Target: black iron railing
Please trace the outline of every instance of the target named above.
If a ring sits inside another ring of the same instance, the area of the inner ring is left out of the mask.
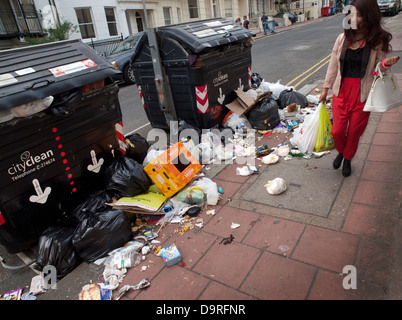
[[[91,47],[99,54],[105,57],[109,56],[114,49],[124,40],[122,33],[120,36],[116,37],[112,37],[107,39],[95,40],[90,39],[90,41],[85,41],[85,43]]]

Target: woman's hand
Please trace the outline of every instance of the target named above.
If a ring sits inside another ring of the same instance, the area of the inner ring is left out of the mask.
[[[326,102],[327,98],[328,90],[328,88],[324,88],[323,87],[322,92],[319,98],[319,102]]]
[[[387,67],[390,67],[398,62],[400,58],[399,56],[395,56],[393,57],[388,58],[384,61],[384,65]]]

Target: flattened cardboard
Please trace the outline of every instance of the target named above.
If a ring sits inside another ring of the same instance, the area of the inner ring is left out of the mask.
[[[272,93],[273,92],[266,92],[257,97],[257,99],[252,98],[250,95],[245,92],[241,90],[235,90],[237,97],[234,101],[228,104],[226,104],[226,107],[230,110],[239,115],[242,115],[246,113],[250,110],[258,103],[262,100],[270,97]]]

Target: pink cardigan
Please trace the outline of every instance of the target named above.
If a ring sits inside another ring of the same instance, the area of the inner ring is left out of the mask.
[[[339,95],[341,84],[342,79],[340,67],[340,59],[343,45],[345,38],[344,32],[338,36],[338,37],[334,45],[332,54],[326,75],[325,82],[324,80],[323,88],[332,89],[334,95]],[[361,80],[361,84],[360,88],[361,96],[360,98],[361,102],[365,102],[367,99],[374,77],[373,72],[378,62],[379,62],[386,58],[386,53],[378,48],[371,50],[370,56],[365,74]]]

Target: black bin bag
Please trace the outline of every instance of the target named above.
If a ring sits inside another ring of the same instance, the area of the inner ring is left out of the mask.
[[[276,127],[280,122],[280,118],[278,110],[278,106],[277,101],[271,98],[262,100],[258,103],[247,113],[247,117],[253,129],[258,130],[270,130]]]
[[[57,280],[61,279],[77,267],[82,261],[76,252],[72,244],[72,237],[73,237],[75,228],[60,226],[53,226],[46,229],[39,238],[36,257],[37,263],[37,267],[41,272],[46,265],[51,265],[55,267],[57,272]]]
[[[88,214],[93,214],[110,209],[111,207],[105,203],[113,203],[113,198],[111,194],[105,190],[100,190],[92,193],[73,210],[69,216],[70,223],[75,227],[80,223],[86,218]]]
[[[282,91],[279,96],[278,100],[278,106],[281,110],[285,108],[289,105],[293,103],[295,103],[301,107],[302,108],[304,108],[308,106],[308,102],[307,97],[299,92],[295,91],[291,88],[292,89],[287,89]]]
[[[78,255],[85,261],[90,263],[105,256],[111,251],[122,246],[131,239],[131,224],[126,215],[123,211],[110,208],[109,210],[101,211],[94,214],[88,214],[76,228],[72,239],[72,243]]]
[[[126,156],[127,156],[135,160],[139,163],[142,164],[147,154],[150,145],[146,139],[139,134],[138,133],[134,133],[126,137],[125,141],[126,145]]]
[[[105,171],[105,189],[110,193],[118,198],[125,197],[131,197],[148,191],[152,181],[145,172],[143,166],[133,159],[126,156],[123,156],[112,163]]]

